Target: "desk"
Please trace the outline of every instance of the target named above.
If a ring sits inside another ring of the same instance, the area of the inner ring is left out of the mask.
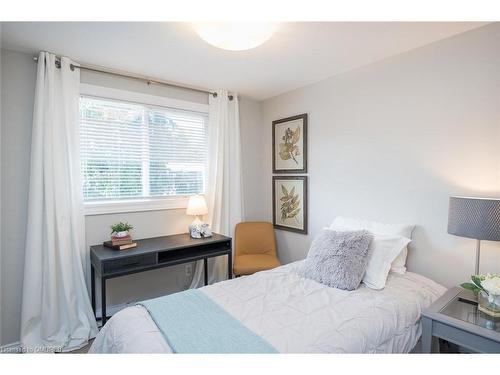
[[[100,245],[90,246],[91,268],[91,295],[92,307],[95,315],[95,283],[96,275],[100,277],[101,285],[102,326],[106,323],[106,280],[113,278],[146,271],[200,260],[204,260],[204,284],[208,284],[208,258],[224,255],[228,256],[228,277],[232,279],[232,253],[231,238],[214,233],[212,237],[199,239],[193,239],[187,234],[183,234],[136,240],[137,247],[125,250],[116,250]]]

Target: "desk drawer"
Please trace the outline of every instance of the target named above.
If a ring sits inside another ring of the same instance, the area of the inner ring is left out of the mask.
[[[199,256],[204,255],[218,251],[226,251],[231,249],[231,245],[230,240],[226,242],[222,242],[206,244],[201,244],[198,246],[194,246],[183,248],[162,251],[158,252],[158,264],[166,263],[180,259],[186,258],[192,256]]]
[[[110,273],[130,270],[143,267],[151,266],[156,264],[156,254],[152,253],[153,254],[148,254],[129,257],[114,260],[110,261],[104,263],[103,270],[105,274]]]

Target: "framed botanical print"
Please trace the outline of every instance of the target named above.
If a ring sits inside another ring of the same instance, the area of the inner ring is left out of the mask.
[[[273,121],[272,124],[273,162],[273,173],[307,173],[307,113]]]
[[[307,234],[308,227],[307,204],[307,176],[273,176],[273,224],[275,228],[305,234]]]

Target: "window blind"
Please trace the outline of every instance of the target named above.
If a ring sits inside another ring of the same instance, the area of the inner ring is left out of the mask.
[[[88,201],[151,198],[199,194],[204,192],[207,152],[207,114],[196,112],[173,109],[85,96],[81,96],[80,103],[81,162],[82,167],[84,200]]]

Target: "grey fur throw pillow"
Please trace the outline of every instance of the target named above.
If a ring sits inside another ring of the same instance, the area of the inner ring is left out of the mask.
[[[359,285],[362,279],[367,266],[369,246],[373,237],[369,232],[364,230],[356,231],[336,231],[325,229],[313,241],[307,257],[301,266],[298,270],[298,274],[303,277],[313,280],[331,287],[347,290],[355,290]]]

